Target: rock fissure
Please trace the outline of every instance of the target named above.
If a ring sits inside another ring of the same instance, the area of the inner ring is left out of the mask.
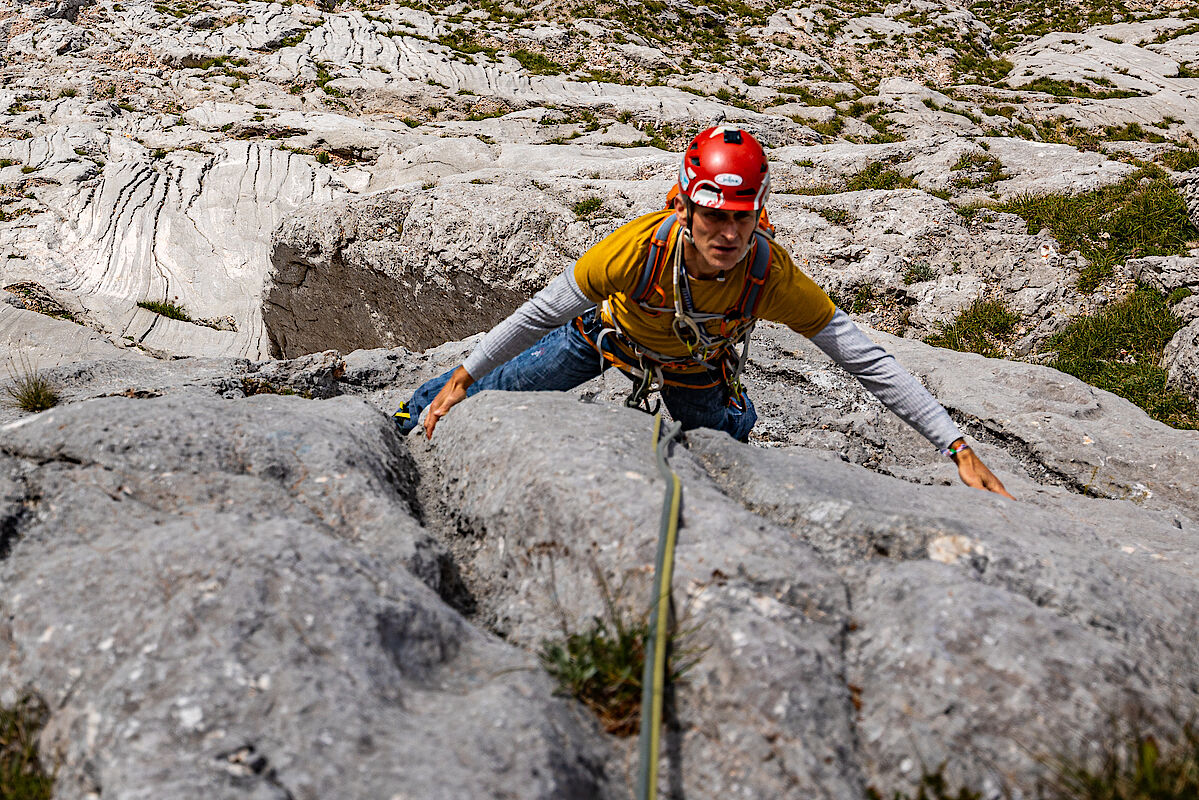
[[[34,514],[34,509],[40,501],[41,497],[24,475],[18,478],[20,485],[17,495],[4,498],[7,507],[0,517],[0,561],[6,560],[21,537],[23,530],[29,525]]]
[[[1031,479],[1038,483],[1059,486],[1075,494],[1089,497],[1113,499],[1111,495],[1105,495],[1092,485],[1082,482],[1078,478],[1048,464],[1037,453],[1033,446],[1019,435],[949,406],[948,411],[958,425],[976,439],[993,445],[1013,455]]]

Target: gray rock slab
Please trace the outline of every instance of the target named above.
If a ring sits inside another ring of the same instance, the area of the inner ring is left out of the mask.
[[[767,450],[738,444],[722,434],[698,431],[671,457],[686,486],[674,597],[707,649],[678,693],[681,748],[670,763],[682,767],[684,787],[693,768],[723,795],[737,790],[710,782],[747,763],[765,734],[795,781],[787,791],[820,797],[839,785],[792,756],[813,726],[852,726],[854,745],[836,754],[831,768],[882,787],[909,785],[918,777],[919,756],[947,760],[949,774],[979,788],[1034,786],[1042,768],[1034,756],[1103,733],[1112,708],[1134,706],[1161,721],[1164,707],[1199,690],[1184,677],[1194,657],[1195,624],[1177,596],[1192,597],[1198,565],[1191,520],[1178,528],[1160,513],[1139,510],[1144,531],[1125,526],[1138,515],[1128,503],[1091,499],[1081,515],[1072,497],[1060,508],[1015,503],[960,487],[919,487],[795,448]],[[424,498],[459,557],[482,616],[513,641],[532,643],[605,612],[602,585],[619,588],[619,601],[634,609],[645,594],[661,489],[647,450],[648,417],[559,395],[485,392],[454,408],[427,446],[417,434],[409,441],[425,474],[441,475]],[[785,673],[810,662],[813,647],[828,661],[795,683],[775,684],[775,648],[787,654]],[[789,699],[807,709],[805,729],[773,716],[767,705],[785,684]],[[772,766],[743,774],[747,796],[776,790]],[[844,623],[844,650],[824,646],[821,629]],[[807,630],[802,647],[774,625]],[[554,418],[554,435],[541,436],[538,419]],[[741,735],[727,735],[731,719],[740,720]],[[744,658],[755,664],[753,673],[740,671]]]
[[[1169,376],[1167,385],[1188,394],[1194,401],[1199,402],[1199,318],[1193,320],[1173,336],[1164,349],[1161,365],[1167,370]]]
[[[358,401],[263,397],[234,401],[196,396],[152,400],[106,399],[56,409],[3,429],[2,469],[5,558],[0,563],[0,635],[7,642],[0,695],[32,688],[46,698],[55,712],[42,738],[44,751],[58,754],[57,796],[74,799],[101,793],[134,798],[393,796],[607,796],[604,764],[611,756],[593,721],[559,698],[532,657],[479,632],[441,600],[443,552],[411,515],[412,465],[389,420]]]
[[[1199,517],[1199,493],[1194,479],[1199,448],[1199,432],[1173,429],[1148,417],[1146,413],[1128,401],[1052,369],[1039,365],[990,359],[938,349],[922,343],[878,333],[872,334],[922,379],[969,434],[1022,453],[1030,467],[1084,494],[1135,501],[1147,508],[1180,512],[1193,520]]]
[[[287,357],[330,348],[342,350],[402,346],[419,350],[490,329],[620,223],[663,202],[666,187],[625,186],[578,179],[548,179],[543,182],[517,176],[494,181],[444,183],[429,189],[406,189],[375,194],[346,204],[338,203],[304,210],[288,219],[274,235],[273,272],[262,313],[275,351]],[[580,219],[571,206],[590,197],[602,198],[603,208],[588,219]]]
[[[1125,265],[1138,282],[1144,283],[1159,291],[1167,294],[1179,288],[1199,289],[1199,253],[1193,252],[1189,255],[1153,256],[1129,260]]]
[[[408,440],[429,479],[423,505],[449,535],[483,620],[526,648],[560,636],[562,626],[578,630],[605,613],[605,591],[634,620],[646,612],[663,486],[652,459],[650,417],[624,408],[582,403],[564,395],[484,392],[456,408],[439,426],[430,446],[423,447],[418,433]],[[847,610],[840,578],[813,558],[814,552],[723,497],[700,470],[682,460],[686,485],[685,534],[678,543],[675,596],[683,629],[694,630],[679,646],[701,648],[702,656],[678,691],[679,732],[667,736],[670,763],[662,768],[663,791],[674,782],[688,795],[747,797],[845,797],[861,795],[863,780],[855,765],[840,641]],[[553,433],[543,437],[536,420],[553,417]]]
[[[1199,170],[1191,170],[1176,178],[1174,182],[1187,207],[1188,213],[1193,225],[1199,225]]]
[[[1108,723],[1111,708],[1131,704],[1156,712],[1199,688],[1186,676],[1189,653],[1169,667],[1171,644],[1152,656],[1159,624],[1181,642],[1195,626],[1185,611],[1142,594],[1165,581],[1164,596],[1190,589],[1197,566],[1192,523],[1184,530],[1156,522],[1152,541],[1138,540],[1141,532],[1107,516],[1111,501],[1090,500],[1090,513],[1081,518],[1058,508],[1034,508],[958,487],[906,489],[900,481],[863,473],[856,482],[853,468],[800,450],[755,451],[705,431],[688,437],[689,449],[702,459],[723,489],[846,567],[856,628],[850,632],[851,672],[862,688],[859,736],[868,760],[897,783],[919,763],[949,762],[951,774],[978,776],[980,762],[1011,787],[1031,751],[1053,752],[1065,742],[1079,749]],[[996,730],[1024,724],[1023,703],[1054,706],[1051,714],[1038,714],[1028,738],[1011,740]],[[962,581],[984,583],[987,589],[967,588]],[[930,684],[913,692],[908,681]],[[1161,534],[1171,543],[1159,553]]]

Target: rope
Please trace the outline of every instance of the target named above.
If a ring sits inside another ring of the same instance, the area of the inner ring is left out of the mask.
[[[666,481],[655,570],[654,597],[650,613],[643,678],[639,740],[640,766],[636,796],[638,800],[655,800],[657,792],[658,758],[666,669],[671,585],[682,489],[680,479],[667,463],[664,445],[674,439],[681,431],[681,423],[676,422],[661,436],[662,414],[656,414],[654,420],[653,444],[659,472]]]

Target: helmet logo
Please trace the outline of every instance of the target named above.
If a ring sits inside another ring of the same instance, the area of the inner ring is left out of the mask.
[[[730,187],[740,186],[743,182],[742,176],[731,173],[722,173],[717,175],[716,175],[714,179],[717,184]]]

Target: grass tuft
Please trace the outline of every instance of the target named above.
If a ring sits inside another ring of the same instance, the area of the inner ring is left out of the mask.
[[[953,184],[965,188],[976,188],[992,185],[1009,177],[1004,171],[1002,163],[993,155],[982,153],[969,153],[962,156],[950,170],[963,173],[952,177]]]
[[[148,310],[154,313],[173,319],[189,322],[191,321],[191,317],[183,306],[169,301],[161,301],[145,300],[137,302],[137,306]]]
[[[1095,99],[1112,99],[1136,97],[1141,93],[1120,89],[1098,89],[1086,84],[1068,80],[1056,80],[1045,77],[1040,77],[1031,82],[1017,87],[1022,91],[1032,91],[1045,93],[1058,97],[1090,98]]]
[[[936,277],[936,273],[930,265],[924,262],[916,262],[909,266],[905,271],[902,277],[905,285],[907,285],[932,280]]]
[[[1176,172],[1185,172],[1199,166],[1199,149],[1191,148],[1175,150],[1163,154],[1160,158],[1161,162],[1170,169]]]
[[[45,773],[39,760],[37,737],[47,720],[49,713],[45,703],[33,696],[25,696],[10,708],[0,708],[0,798],[7,800],[49,800],[52,794],[54,777]]]
[[[893,170],[884,162],[871,162],[863,170],[847,179],[847,191],[874,190],[886,190],[914,188],[916,184],[914,180]]]
[[[1165,345],[1182,326],[1182,322],[1170,311],[1165,297],[1152,289],[1141,287],[1124,299],[1093,314],[1077,318],[1047,342],[1047,347],[1056,351],[1056,356],[1048,365],[1074,376],[1094,386],[1114,393],[1136,404],[1156,420],[1180,429],[1199,429],[1199,407],[1181,392],[1166,387],[1168,373],[1159,366]]]
[[[1018,316],[1001,302],[977,298],[971,305],[957,316],[953,322],[942,326],[940,332],[928,337],[924,341],[935,346],[997,358],[1003,356],[998,343],[1013,332],[1019,320]]]
[[[844,226],[848,224],[853,220],[853,216],[848,210],[839,208],[833,208],[821,208],[812,210],[829,222],[836,225]]]
[[[645,643],[648,632],[648,623],[628,625],[617,622],[611,630],[601,619],[595,619],[589,629],[567,635],[565,642],[544,642],[539,658],[545,668],[558,682],[562,690],[580,700],[597,715],[606,732],[620,736],[631,736],[638,730],[641,696],[641,681],[645,660]]]
[[[1100,281],[1111,274],[1113,266],[1129,258],[1153,255],[1171,255],[1185,252],[1189,242],[1199,237],[1199,231],[1190,223],[1185,202],[1165,176],[1143,170],[1116,184],[1078,195],[1022,195],[995,206],[995,210],[1014,213],[1026,220],[1030,234],[1047,227],[1066,253],[1077,249],[1090,263],[1079,279],[1080,291],[1093,291]]]
[[[615,601],[603,575],[593,566],[604,599],[607,619],[594,618],[587,629],[571,633],[564,616],[562,620],[563,641],[543,640],[539,656],[542,665],[557,682],[562,693],[574,696],[595,713],[607,733],[619,736],[636,735],[639,726],[642,682],[649,628],[648,614],[632,621],[628,620]],[[678,650],[677,643],[683,635],[672,621],[667,656],[668,682],[677,681],[699,661],[699,650]]]
[[[575,214],[577,219],[586,219],[591,217],[603,207],[603,199],[597,196],[590,196],[573,204],[572,209]]]
[[[562,73],[566,70],[559,64],[543,54],[525,49],[517,49],[510,53],[511,57],[520,63],[523,68],[535,75],[554,75]]]
[[[54,407],[60,402],[61,397],[53,382],[39,371],[33,368],[24,358],[18,363],[10,360],[9,371],[11,382],[5,389],[13,405],[26,412],[37,413]]]

